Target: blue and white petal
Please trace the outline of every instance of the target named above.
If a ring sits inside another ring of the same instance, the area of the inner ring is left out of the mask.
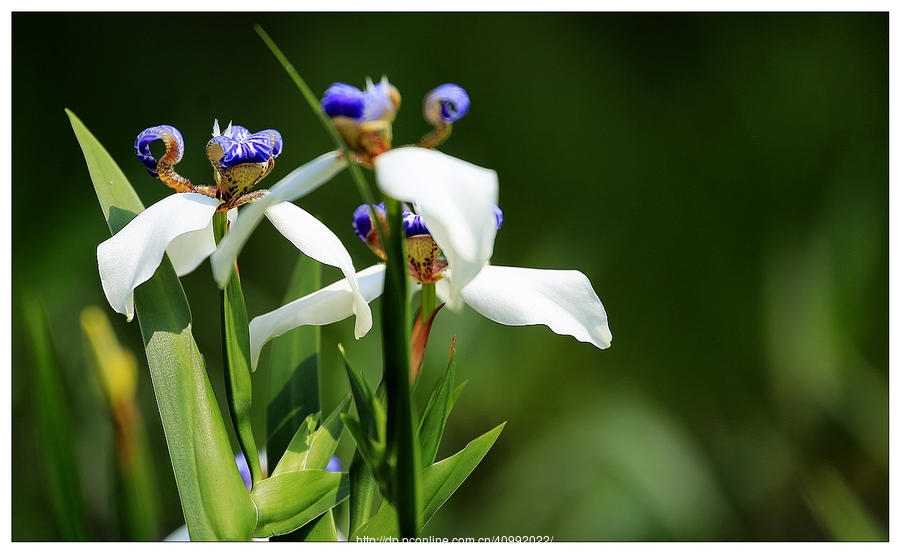
[[[547,326],[557,334],[574,336],[579,341],[590,343],[601,349],[611,346],[612,335],[609,328],[607,315],[603,305],[584,274],[575,270],[548,270],[488,265],[470,282],[462,289],[461,296],[466,303],[485,317],[501,324],[513,326],[542,324]]]
[[[498,200],[499,181],[495,171],[483,168],[430,149],[410,147],[390,150],[376,157],[374,162],[377,182],[382,192],[396,199],[412,203],[444,254],[452,271],[450,299],[455,298],[463,287],[475,277],[491,256],[497,229],[495,210]]]
[[[423,113],[426,120],[434,125],[441,123],[446,124],[453,124],[467,114],[470,106],[470,100],[465,90],[455,84],[444,84],[429,92],[425,97],[423,104]]]
[[[250,333],[251,366],[255,369],[263,345],[270,340],[302,325],[326,325],[345,319],[353,314],[357,299],[348,279],[343,279],[322,289],[287,304],[269,313],[256,317],[250,321],[249,327]],[[371,302],[383,292],[385,265],[377,264],[355,274],[359,291],[366,302]]]
[[[354,333],[356,339],[362,338],[371,328],[373,323],[371,311],[367,302],[360,292],[351,256],[339,239],[329,228],[303,209],[290,202],[283,202],[270,206],[266,211],[266,216],[279,232],[303,253],[321,263],[338,268],[343,272],[353,295],[353,313],[357,316]]]
[[[327,89],[320,103],[323,110],[329,117],[343,116],[358,120],[362,120],[365,111],[366,103],[366,94],[359,89],[351,85],[344,83],[335,83]]]
[[[240,210],[240,217],[220,243],[218,248],[210,257],[214,278],[220,287],[224,287],[228,280],[238,255],[251,234],[262,219],[269,206],[285,201],[293,201],[309,193],[325,183],[347,166],[347,161],[336,152],[330,152],[319,157],[294,170],[269,189],[268,193]]]
[[[98,246],[97,251],[99,271],[104,292],[112,308],[125,316],[130,321],[134,316],[133,293],[135,288],[150,278],[158,267],[167,248],[178,236],[195,231],[200,231],[208,227],[219,203],[217,199],[194,193],[181,193],[168,196],[139,214],[116,234]],[[206,246],[199,244],[201,249]]]
[[[136,155],[143,164],[151,176],[158,179],[157,167],[158,161],[152,154],[149,147],[150,143],[161,140],[166,144],[167,151],[175,152],[174,158],[169,161],[171,165],[177,164],[182,158],[184,150],[184,140],[180,132],[176,128],[169,125],[161,125],[146,129],[139,134],[136,138],[134,146]]]

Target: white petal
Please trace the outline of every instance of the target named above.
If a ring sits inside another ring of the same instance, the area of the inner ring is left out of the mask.
[[[208,257],[216,250],[212,218],[209,225],[203,229],[183,234],[175,238],[165,250],[168,255],[178,276],[183,276],[192,272]],[[228,221],[233,225],[237,218],[238,209],[231,209],[227,215]]]
[[[294,170],[268,190],[267,194],[241,210],[241,219],[230,230],[220,243],[218,249],[210,257],[213,275],[219,287],[223,287],[229,278],[236,259],[243,246],[263,217],[267,208],[272,205],[285,201],[292,201],[307,194],[326,182],[346,166],[346,161],[335,152],[330,152],[319,157]]]
[[[270,206],[266,211],[266,215],[278,231],[290,241],[302,252],[321,263],[340,269],[344,274],[354,295],[353,312],[356,316],[355,335],[357,339],[365,335],[372,327],[372,316],[369,306],[360,293],[351,256],[337,236],[325,225],[303,209],[289,202],[283,202]]]
[[[103,288],[110,305],[118,312],[126,315],[129,321],[134,317],[133,292],[136,287],[150,278],[157,269],[167,248],[174,239],[183,234],[204,229],[209,225],[218,204],[218,199],[195,193],[177,193],[163,199],[139,214],[115,235],[98,246],[97,253],[99,270]]]
[[[494,207],[497,203],[499,186],[496,172],[469,163],[430,149],[410,147],[391,150],[376,157],[374,162],[377,182],[383,192],[396,199],[412,203],[446,257],[454,275],[451,285],[451,297],[455,298],[459,292],[481,269],[491,256],[497,229]]]
[[[271,312],[254,318],[249,324],[252,368],[256,368],[262,347],[268,341],[302,325],[326,325],[342,320],[353,314],[355,306],[355,296],[347,279],[343,279],[324,288],[287,304]],[[356,274],[360,292],[368,303],[382,294],[384,280],[384,265],[379,264],[363,270]]]
[[[511,326],[543,324],[558,334],[570,335],[583,342],[589,342],[602,349],[610,346],[612,338],[605,309],[586,276],[581,272],[573,270],[547,270],[487,265],[462,291],[461,295],[467,304],[486,317],[496,322]]]
[[[457,313],[461,313],[465,304],[462,297],[458,295],[454,298],[450,298],[451,292],[451,286],[449,281],[447,278],[443,278],[435,283],[435,290],[437,298],[440,302],[445,304],[445,308]],[[445,275],[449,274],[449,271],[445,271]]]

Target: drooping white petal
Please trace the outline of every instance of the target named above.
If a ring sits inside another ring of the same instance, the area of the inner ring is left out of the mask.
[[[465,304],[462,297],[458,294],[455,298],[451,298],[451,287],[449,278],[443,278],[435,283],[435,291],[438,300],[445,305],[445,308],[457,313],[461,312]],[[452,274],[450,270],[447,270],[443,273],[448,277]]]
[[[451,298],[455,298],[463,287],[478,274],[484,264],[491,258],[497,225],[494,209],[498,200],[498,179],[495,171],[483,168],[430,149],[410,147],[391,150],[376,157],[374,162],[377,182],[383,192],[396,199],[412,203],[446,257],[454,276],[451,286]]]
[[[586,276],[581,272],[573,270],[548,270],[488,265],[469,283],[463,288],[461,295],[467,304],[486,317],[502,324],[514,326],[540,324],[545,325],[558,334],[570,335],[583,342],[589,342],[602,349],[610,347],[612,338],[605,309]]]
[[[139,214],[115,235],[98,246],[97,253],[101,282],[108,301],[114,310],[125,315],[129,321],[134,317],[133,292],[136,287],[150,278],[157,269],[167,248],[174,239],[184,234],[202,230],[209,226],[219,201],[205,195],[193,193],[177,193],[163,199]]]
[[[208,257],[215,251],[216,247],[212,219],[210,219],[210,223],[203,229],[179,235],[172,241],[166,249],[168,255],[178,276],[180,277],[190,273],[194,270]],[[237,209],[232,209],[227,214],[228,221],[233,225],[237,218]]]
[[[372,316],[368,303],[361,295],[356,278],[356,272],[350,255],[338,237],[325,225],[306,211],[290,202],[282,202],[271,206],[266,211],[266,215],[276,229],[302,252],[317,261],[340,269],[344,274],[354,295],[353,313],[356,315],[355,336],[358,340],[372,328]]]
[[[269,206],[286,201],[292,201],[309,193],[329,180],[347,165],[347,161],[335,152],[329,152],[313,160],[294,170],[269,189],[267,194],[242,209],[240,220],[230,228],[229,232],[220,243],[218,249],[211,255],[210,259],[214,278],[220,287],[224,287],[230,275],[236,259],[243,246],[261,220]]]
[[[250,321],[250,348],[252,368],[256,368],[262,347],[268,341],[302,325],[326,325],[345,319],[354,313],[356,297],[347,279],[343,279],[320,290],[291,302],[269,313],[256,317]],[[363,270],[356,274],[359,290],[366,302],[370,302],[382,294],[384,281],[384,265],[378,264]]]

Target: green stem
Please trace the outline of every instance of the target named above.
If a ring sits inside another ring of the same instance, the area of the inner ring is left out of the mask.
[[[399,200],[386,199],[387,225],[391,229],[386,242],[387,266],[382,304],[382,332],[384,352],[384,382],[387,395],[387,446],[389,454],[395,456],[395,470],[392,480],[393,503],[397,509],[401,534],[405,538],[416,537],[421,526],[421,499],[418,443],[414,435],[415,424],[410,391],[410,319],[407,289],[408,274],[404,235],[402,229],[402,210]]]
[[[421,317],[423,324],[429,319],[435,308],[436,304],[436,287],[434,283],[423,283],[420,295],[421,301]]]
[[[257,446],[253,435],[251,422],[252,386],[250,371],[249,342],[249,324],[238,272],[234,270],[224,289],[220,291],[222,320],[221,318],[227,401],[239,444],[247,460],[253,485],[263,478]],[[214,232],[217,245],[227,232],[227,213],[218,211],[214,217]]]

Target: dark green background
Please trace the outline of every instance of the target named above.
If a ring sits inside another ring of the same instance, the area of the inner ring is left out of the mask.
[[[887,537],[888,495],[888,14],[12,14],[12,400],[12,539],[59,540],[42,477],[31,409],[30,357],[25,346],[20,297],[28,289],[43,296],[69,394],[95,539],[118,539],[109,492],[112,457],[108,422],[98,406],[98,389],[85,365],[78,314],[89,303],[107,307],[96,270],[95,248],[109,235],[64,108],[73,109],[119,163],[147,206],[170,192],[133,157],[133,138],[145,127],[167,123],[181,129],[187,144],[180,172],[198,183],[212,180],[203,149],[214,121],[281,130],[286,147],[266,185],[332,147],[329,139],[286,74],[251,27],[260,22],[319,96],[335,80],[358,85],[386,74],[404,97],[394,128],[395,144],[412,143],[429,130],[421,116],[421,97],[438,84],[453,82],[467,89],[473,106],[441,151],[498,171],[505,223],[497,238],[493,264],[579,269],[589,277],[608,312],[614,345],[604,352],[540,327],[504,328],[472,312],[440,314],[422,376],[428,389],[443,367],[451,335],[457,334],[458,378],[469,382],[450,419],[442,456],[505,420],[508,425],[485,460],[424,531],[437,536],[552,535],[557,540],[845,540],[853,504]],[[264,222],[239,260],[250,317],[277,307],[297,256],[292,246]],[[336,230],[361,269],[376,260],[352,233],[349,216],[361,201],[347,172],[298,203]],[[193,310],[195,334],[221,392],[217,294],[207,263],[182,281]],[[378,333],[354,343],[351,320],[325,329],[326,409],[347,390],[334,348],[339,340],[374,379],[379,359]],[[145,365],[140,399],[156,451],[166,533],[183,523]],[[108,309],[120,339],[140,354],[139,329]],[[265,369],[254,375],[256,392],[264,395]],[[328,268],[325,282],[340,278]]]

